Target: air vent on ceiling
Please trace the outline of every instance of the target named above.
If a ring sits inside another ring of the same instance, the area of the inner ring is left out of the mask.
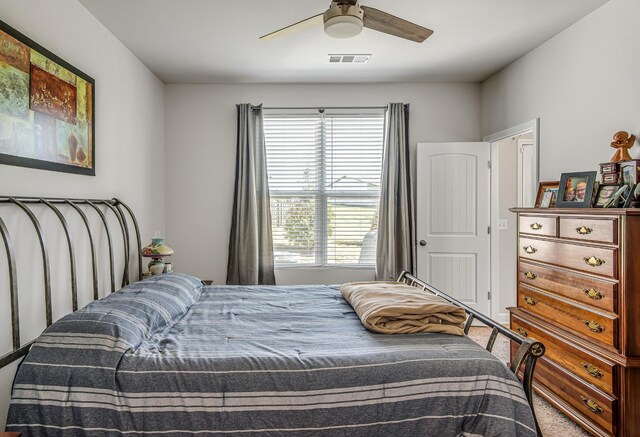
[[[372,54],[328,54],[329,63],[351,63],[349,64],[355,63],[362,64],[368,62]]]

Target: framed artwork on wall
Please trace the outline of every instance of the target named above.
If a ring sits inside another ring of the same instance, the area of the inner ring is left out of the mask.
[[[3,164],[95,176],[95,80],[58,57],[0,20],[0,164]]]

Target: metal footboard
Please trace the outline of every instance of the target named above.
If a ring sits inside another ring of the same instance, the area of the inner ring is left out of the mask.
[[[463,303],[419,279],[408,272],[405,271],[400,274],[398,281],[421,289],[432,293],[464,309],[468,316],[464,329],[466,335],[475,319],[493,329],[485,348],[491,353],[499,334],[520,345],[509,367],[512,372],[518,377],[522,368],[522,384],[528,401],[532,409],[538,435],[542,435],[539,428],[533,404],[533,393],[532,388],[533,376],[537,359],[543,356],[545,352],[544,344],[538,341],[526,338],[507,328],[490,318],[482,314]]]

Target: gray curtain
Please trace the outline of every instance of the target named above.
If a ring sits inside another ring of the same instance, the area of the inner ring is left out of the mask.
[[[227,278],[227,284],[253,285],[262,284],[275,284],[273,248],[267,167],[263,123],[262,106],[253,106],[249,104],[238,104],[237,109],[237,140],[236,173],[233,213],[230,233]]]
[[[385,127],[384,150],[381,184],[381,194],[379,210],[376,261],[376,280],[395,280],[404,269],[413,273],[415,265],[414,228],[414,213],[408,133],[409,113],[409,106],[401,103],[390,103],[387,108]]]

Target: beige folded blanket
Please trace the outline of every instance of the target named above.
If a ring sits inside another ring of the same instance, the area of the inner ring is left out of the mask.
[[[382,333],[393,334],[427,332],[452,334],[460,336],[464,335],[463,327],[466,320],[466,314],[463,309],[450,303],[442,298],[408,285],[396,282],[354,282],[343,284],[340,289],[343,296],[351,305],[366,328],[372,331]]]

